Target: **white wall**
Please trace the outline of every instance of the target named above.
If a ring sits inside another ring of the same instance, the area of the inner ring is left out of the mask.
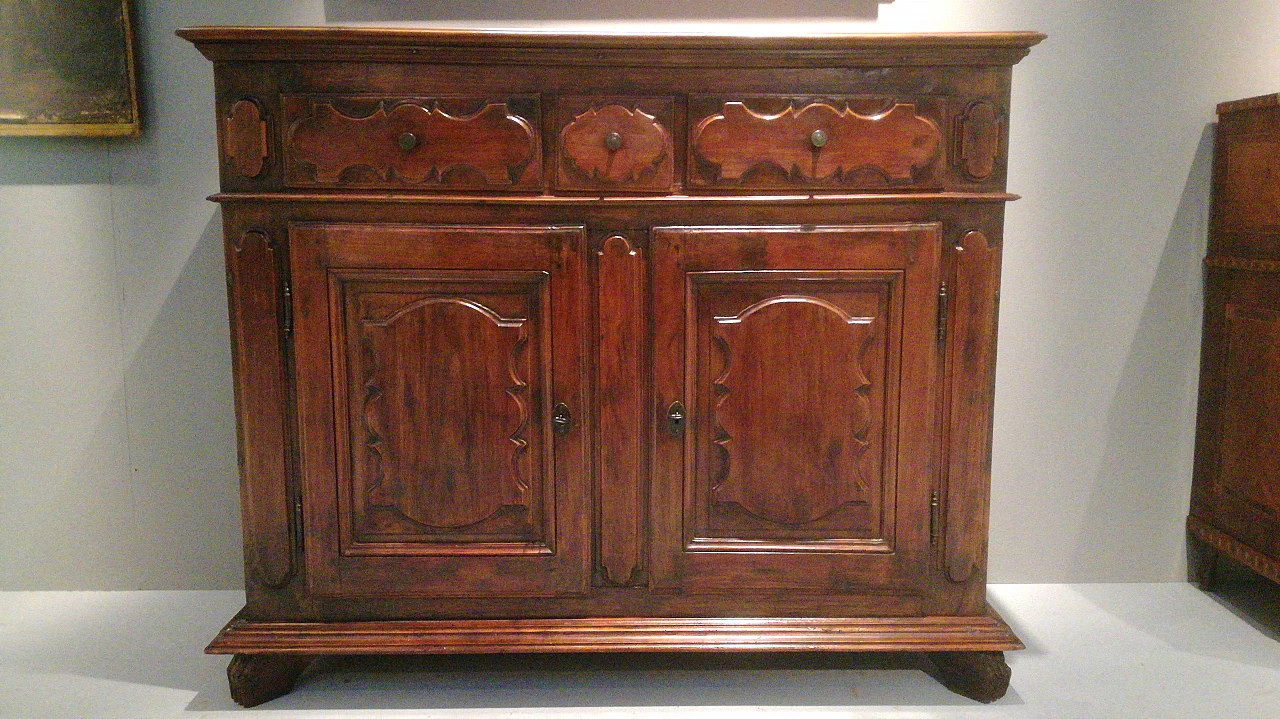
[[[994,582],[1173,581],[1183,578],[1183,529],[1190,479],[1200,315],[1200,260],[1204,248],[1213,108],[1217,101],[1280,91],[1280,7],[1273,0],[1144,2],[1036,0],[849,0],[745,1],[605,0],[583,15],[578,3],[450,0],[332,0],[252,1],[138,0],[147,128],[140,141],[0,139],[0,589],[233,588],[241,583],[233,417],[219,221],[206,195],[216,190],[211,67],[172,31],[191,24],[318,24],[326,22],[415,22],[423,24],[694,29],[732,20],[766,31],[929,31],[1035,29],[1051,36],[1015,69],[1009,189],[1025,196],[1008,210],[997,387],[990,577]]]

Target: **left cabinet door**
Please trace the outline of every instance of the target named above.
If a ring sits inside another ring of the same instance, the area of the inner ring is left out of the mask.
[[[583,417],[583,232],[581,228],[422,226],[411,225],[306,223],[289,228],[306,565],[309,591],[317,596],[558,596],[584,593],[589,581],[590,554]]]

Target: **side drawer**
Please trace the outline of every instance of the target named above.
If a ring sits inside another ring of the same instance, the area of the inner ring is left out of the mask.
[[[459,97],[409,97],[288,95],[281,98],[284,115],[284,185],[293,188],[375,188],[425,190],[536,191],[542,189],[540,110],[537,96]]]
[[[755,96],[696,96],[689,99],[689,184],[690,189],[741,190],[814,190],[837,191],[879,189],[935,189],[945,184],[948,141],[943,129],[948,127],[943,98],[919,97],[906,100],[878,97]]]

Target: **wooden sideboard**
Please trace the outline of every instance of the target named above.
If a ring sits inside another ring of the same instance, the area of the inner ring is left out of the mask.
[[[1280,583],[1280,94],[1220,103],[1206,267],[1204,330],[1192,498],[1188,521],[1192,576],[1204,586],[1212,586],[1218,557],[1221,553]]]
[[[1023,646],[985,601],[991,411],[1007,162],[1011,66],[1044,36],[1035,33],[782,37],[568,35],[324,28],[202,28],[179,31],[215,63],[217,124],[241,462],[247,604],[208,648],[235,655],[229,668],[233,697],[248,706],[285,693],[314,654],[635,651],[929,651],[947,686],[984,702],[1003,695],[1010,677],[1002,652]]]

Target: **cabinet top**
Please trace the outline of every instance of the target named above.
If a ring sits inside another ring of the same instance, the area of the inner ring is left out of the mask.
[[[548,65],[577,64],[689,67],[760,67],[1013,65],[1046,36],[1037,32],[913,34],[825,34],[778,36],[707,34],[636,34],[513,32],[466,30],[339,27],[225,27],[185,27],[176,34],[194,43],[205,56],[216,62],[306,61]]]

